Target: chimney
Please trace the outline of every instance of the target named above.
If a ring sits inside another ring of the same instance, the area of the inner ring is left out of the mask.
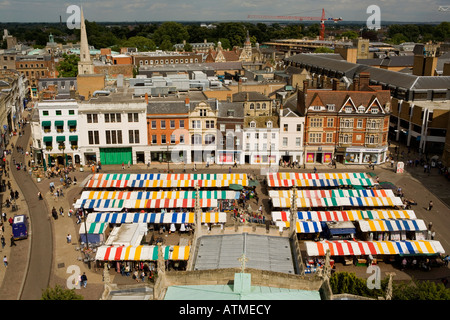
[[[227,94],[227,102],[233,102],[232,95],[233,94]]]
[[[189,108],[190,106],[190,101],[188,97],[185,99],[185,106]]]
[[[437,65],[437,59],[439,58],[432,56],[428,57],[425,57],[425,63],[424,67],[423,76],[435,76],[435,72]]]
[[[308,82],[309,81],[305,80],[303,82],[303,90],[304,94],[307,94],[308,88]]]
[[[242,90],[242,80],[243,79],[239,78],[238,85],[238,92],[241,92]]]
[[[360,78],[359,83],[360,87],[359,90],[360,90],[366,86],[369,86],[370,84],[370,73],[368,72],[361,72],[359,76]]]
[[[359,91],[360,87],[360,78],[361,77],[357,76],[353,79],[353,90],[355,91]]]
[[[332,79],[332,90],[334,91],[338,91],[338,81],[334,79]]]
[[[148,96],[148,93],[145,93],[145,99],[147,106],[149,102]]]

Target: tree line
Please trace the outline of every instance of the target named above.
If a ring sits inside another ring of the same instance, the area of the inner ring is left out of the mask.
[[[86,21],[86,25],[89,44],[98,49],[109,47],[116,51],[121,47],[137,47],[140,51],[167,50],[173,50],[173,46],[184,41],[188,44],[201,42],[205,40],[216,43],[220,41],[224,49],[230,49],[236,46],[243,46],[248,31],[253,45],[257,42],[261,44],[272,39],[282,39],[312,37],[318,37],[320,28],[319,23],[276,23],[224,22],[214,23],[212,28],[203,27],[198,23],[163,22],[155,23],[123,23],[109,24]],[[360,36],[376,41],[382,38],[386,41],[396,44],[403,42],[411,42],[444,41],[450,39],[450,22],[443,22],[437,25],[427,24],[393,24],[382,30],[376,31],[368,30],[362,25],[326,24],[326,34],[338,37],[345,36],[350,39]],[[10,23],[0,24],[0,30],[6,29],[21,42],[41,47],[45,46],[51,33],[57,43],[78,42],[80,35],[80,30],[68,29],[65,24],[49,23],[32,23],[28,24]],[[7,43],[0,43],[3,48]],[[187,52],[191,47],[187,45]]]

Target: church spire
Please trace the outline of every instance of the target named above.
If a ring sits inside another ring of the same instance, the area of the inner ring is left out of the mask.
[[[87,36],[86,29],[85,21],[83,12],[83,8],[81,6],[80,23],[81,21],[80,28],[80,60],[78,64],[78,74],[94,74],[93,64],[91,60],[90,53]]]

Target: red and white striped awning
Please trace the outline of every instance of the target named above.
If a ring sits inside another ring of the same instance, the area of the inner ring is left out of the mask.
[[[431,240],[424,240],[384,241],[355,241],[338,240],[334,241],[321,241],[317,242],[309,241],[305,242],[307,255],[310,256],[325,256],[327,250],[330,250],[330,256],[344,256],[375,255],[396,255],[403,254],[407,255],[430,254],[440,254],[445,252],[439,241]]]
[[[355,221],[371,219],[416,219],[416,216],[413,210],[350,210],[346,211],[301,211],[297,212],[298,216],[298,219],[303,220],[326,221]],[[290,211],[272,211],[272,221],[280,220],[283,221],[289,221]]]
[[[404,205],[399,197],[386,198],[378,197],[365,197],[367,198],[359,197],[342,197],[338,198],[334,197],[332,198],[297,198],[297,207],[300,208],[331,207],[341,206],[364,207],[390,207],[399,206],[403,207]],[[278,208],[291,208],[291,198],[272,198],[273,207]]]

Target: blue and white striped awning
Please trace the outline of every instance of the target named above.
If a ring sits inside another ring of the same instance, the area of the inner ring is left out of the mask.
[[[420,219],[415,220],[359,220],[359,225],[362,232],[380,232],[387,231],[391,232],[396,231],[426,231],[427,229],[425,222]]]
[[[315,233],[322,232],[322,228],[320,222],[316,221],[299,221],[297,220],[296,232],[299,233]],[[290,224],[289,221],[276,221],[276,225],[279,227],[288,228]]]
[[[164,223],[167,224],[172,223],[177,224],[190,223],[194,223],[194,212],[181,212],[159,213],[102,213],[94,213],[96,212],[88,214],[87,219],[88,222],[97,223],[103,222],[104,223],[149,223],[160,224]],[[222,223],[226,222],[227,216],[226,212],[204,212],[201,216],[202,223]]]

